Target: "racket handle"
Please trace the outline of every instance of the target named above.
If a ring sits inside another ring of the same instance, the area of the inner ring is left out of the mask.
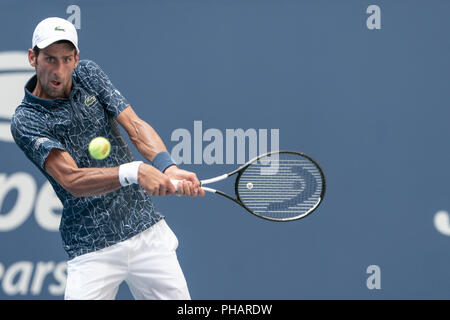
[[[181,180],[171,179],[171,182],[174,186],[176,191],[178,191],[178,187],[177,186],[180,181]],[[215,193],[216,191],[217,190],[205,187],[201,187],[203,190],[208,192]]]
[[[171,183],[174,185],[175,189],[175,191],[178,191],[178,187],[177,186],[180,180],[172,179],[171,178]]]

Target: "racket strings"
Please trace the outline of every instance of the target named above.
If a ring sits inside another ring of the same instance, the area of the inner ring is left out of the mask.
[[[324,184],[321,171],[311,160],[298,154],[282,154],[280,153],[276,159],[261,159],[247,167],[240,177],[238,185],[238,191],[240,199],[251,211],[260,216],[274,220],[287,220],[296,219],[306,215],[313,210],[320,203]]]

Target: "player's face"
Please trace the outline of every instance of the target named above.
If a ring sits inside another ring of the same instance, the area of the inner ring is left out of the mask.
[[[78,63],[78,53],[74,56],[74,49],[68,44],[57,44],[55,43],[41,50],[37,58],[35,65],[36,72],[38,81],[42,90],[40,96],[43,98],[53,99],[58,98],[68,98],[72,84],[72,73]]]

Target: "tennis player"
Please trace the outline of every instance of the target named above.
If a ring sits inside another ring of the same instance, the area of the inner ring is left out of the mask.
[[[62,18],[47,18],[39,23],[35,29],[28,58],[37,73],[25,84],[25,96],[12,118],[11,131],[16,143],[50,182],[63,205],[60,229],[64,248],[68,255],[68,266],[65,299],[114,299],[121,283],[126,281],[135,299],[190,299],[188,288],[176,254],[178,240],[165,221],[164,216],[156,212],[150,196],[163,196],[176,193],[191,196],[204,195],[198,179],[194,173],[179,169],[170,156],[162,140],[151,126],[138,117],[122,94],[114,87],[108,77],[95,62],[79,59],[78,38],[76,30],[72,24]],[[106,137],[111,142],[111,153],[105,160],[93,160],[88,153],[89,141],[98,136]],[[119,129],[118,124],[122,126],[137,149],[150,163],[135,160]],[[176,191],[169,179],[183,180]]]

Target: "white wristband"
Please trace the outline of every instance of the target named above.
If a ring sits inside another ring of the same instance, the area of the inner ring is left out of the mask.
[[[138,184],[138,170],[141,163],[144,163],[141,161],[134,161],[132,162],[120,165],[119,170],[119,180],[121,185],[123,186],[127,186],[133,184]]]

